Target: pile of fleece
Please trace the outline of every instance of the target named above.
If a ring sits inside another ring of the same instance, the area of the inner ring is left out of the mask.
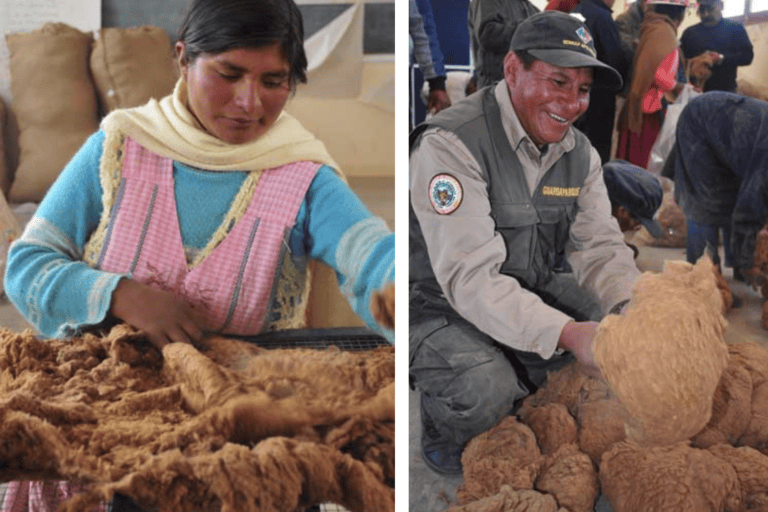
[[[394,352],[391,346],[360,352],[303,349],[265,350],[245,342],[221,338],[207,339],[203,350],[187,344],[167,344],[160,353],[141,334],[122,325],[103,336],[89,334],[69,340],[39,340],[29,332],[19,334],[0,329],[0,481],[43,479],[67,480],[87,484],[88,490],[63,504],[64,511],[86,511],[118,492],[129,497],[143,508],[160,511],[234,510],[278,512],[300,510],[317,503],[336,502],[353,511],[394,511]]]
[[[723,299],[717,288],[711,262],[705,258],[695,265],[670,263],[661,274],[646,274],[637,282],[630,306],[622,316],[609,316],[601,323],[594,351],[607,379],[595,379],[583,373],[576,362],[549,376],[545,385],[525,400],[517,415],[504,418],[497,426],[471,440],[462,454],[464,481],[457,490],[458,505],[449,512],[591,512],[601,492],[616,512],[653,512],[670,509],[682,512],[768,510],[768,351],[752,342],[724,344]],[[620,354],[621,346],[626,347],[626,358]]]

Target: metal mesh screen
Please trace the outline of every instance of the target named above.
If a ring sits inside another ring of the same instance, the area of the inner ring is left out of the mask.
[[[235,337],[255,344],[267,349],[288,348],[305,348],[322,349],[331,346],[335,346],[342,350],[352,351],[361,350],[370,350],[382,345],[388,345],[387,340],[379,335],[365,328],[345,328],[311,329],[302,329],[282,331],[271,333],[265,333],[254,336]]]

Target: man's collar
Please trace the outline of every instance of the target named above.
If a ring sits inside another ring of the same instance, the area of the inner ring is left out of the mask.
[[[713,24],[709,24],[702,21],[700,21],[700,24],[705,27],[709,28],[713,28],[717,26],[723,22],[725,18],[723,17],[721,17],[717,22]]]

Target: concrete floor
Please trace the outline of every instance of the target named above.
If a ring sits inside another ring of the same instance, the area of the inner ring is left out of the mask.
[[[429,469],[423,462],[420,453],[420,443],[421,429],[419,413],[419,394],[410,390],[409,403],[409,494],[410,510],[416,512],[435,512],[442,511],[455,504],[456,497],[455,492],[456,488],[462,481],[462,476],[446,477],[438,474]],[[763,330],[760,325],[763,299],[760,294],[741,283],[733,280],[731,269],[724,269],[724,275],[734,295],[743,301],[742,306],[729,312],[727,319],[729,323],[725,338],[728,343],[753,341],[768,347],[768,331]],[[641,246],[636,265],[643,271],[662,272],[664,261],[670,259],[685,260],[684,249]],[[596,512],[610,512],[610,505],[601,498],[597,503]]]

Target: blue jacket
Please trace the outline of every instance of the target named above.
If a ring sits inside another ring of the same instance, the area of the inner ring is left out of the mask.
[[[445,89],[446,72],[443,55],[437,37],[437,30],[431,5],[429,0],[409,0],[409,32],[413,46],[412,58],[415,59],[424,77],[429,83],[431,89]]]
[[[622,78],[626,83],[630,63],[626,59],[625,53],[622,49],[618,28],[612,17],[611,9],[601,0],[583,0],[573,9],[572,13],[580,13],[586,19],[585,24],[593,38],[598,60],[611,66],[621,74]],[[616,93],[603,89],[594,89],[591,94],[589,106],[586,112],[574,125],[586,134],[592,144],[597,150],[603,163],[609,162],[611,155],[613,128],[613,122],[605,122],[615,119]]]

